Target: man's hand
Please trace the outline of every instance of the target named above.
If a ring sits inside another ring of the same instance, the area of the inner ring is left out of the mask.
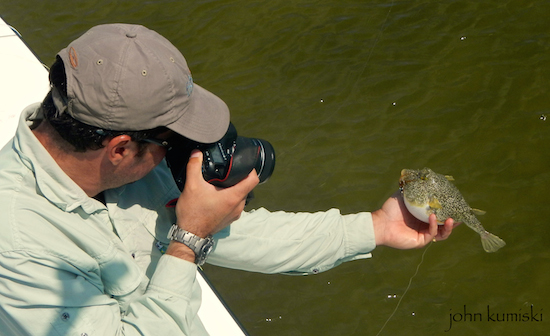
[[[201,171],[202,163],[202,153],[196,149],[191,155],[187,168],[186,183],[183,191],[178,200],[176,207],[177,224],[183,229],[191,232],[203,238],[210,234],[216,233],[240,217],[240,215],[244,208],[247,195],[258,184],[259,180],[254,169],[244,180],[229,188],[219,188],[205,181]]]
[[[376,244],[378,246],[383,245],[395,248],[402,249],[420,248],[426,245],[434,239],[438,241],[447,239],[451,233],[453,228],[458,225],[450,218],[445,221],[444,225],[438,225],[435,214],[430,215],[428,224],[417,219],[407,211],[401,192],[397,192],[383,204],[381,209],[372,213]]]
[[[214,234],[227,226],[239,218],[244,208],[247,196],[260,181],[254,169],[244,180],[229,188],[219,188],[205,181],[202,172],[202,152],[194,150],[191,155],[187,166],[185,187],[176,204],[177,225],[181,228],[203,238],[210,234]],[[172,241],[166,253],[191,261],[195,259],[192,251],[182,244]]]

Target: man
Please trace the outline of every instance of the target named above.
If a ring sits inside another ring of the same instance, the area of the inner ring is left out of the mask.
[[[439,228],[433,215],[428,225],[418,221],[405,211],[400,196],[391,197],[378,211],[343,216],[335,209],[319,213],[271,213],[264,209],[243,213],[245,198],[259,181],[255,171],[232,188],[219,189],[206,182],[201,174],[202,152],[193,151],[188,162],[185,189],[180,193],[163,159],[171,142],[180,137],[203,143],[215,142],[223,136],[229,124],[229,109],[219,98],[194,83],[184,57],[168,40],[143,26],[114,24],[94,27],[60,52],[50,72],[51,91],[42,104],[31,105],[23,112],[15,137],[0,153],[0,214],[0,321],[9,327],[2,334],[59,335],[206,335],[197,313],[200,302],[200,289],[195,280],[196,266],[206,259],[212,264],[259,272],[316,273],[327,270],[346,261],[370,257],[369,252],[380,244],[400,248],[419,248],[433,239],[445,240],[452,232],[452,219]],[[179,197],[175,209],[165,207],[173,197]],[[212,233],[217,244],[208,256]]]

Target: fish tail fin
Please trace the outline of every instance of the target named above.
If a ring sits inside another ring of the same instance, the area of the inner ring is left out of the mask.
[[[485,231],[480,234],[481,236],[481,240],[483,248],[485,251],[491,253],[491,252],[495,252],[506,245],[506,244],[501,238],[486,231]]]

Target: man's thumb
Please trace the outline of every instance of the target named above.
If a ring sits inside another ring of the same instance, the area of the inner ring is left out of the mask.
[[[200,174],[202,179],[202,167],[203,155],[201,151],[194,149],[191,154],[187,165],[187,169],[186,173],[188,178],[195,179],[196,175]]]

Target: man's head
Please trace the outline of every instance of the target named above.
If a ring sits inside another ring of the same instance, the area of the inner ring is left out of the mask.
[[[105,140],[124,134],[129,135],[133,141],[137,142],[141,152],[147,144],[146,139],[156,138],[157,135],[168,131],[167,127],[159,127],[151,129],[137,131],[115,130],[106,130],[100,127],[89,125],[74,118],[68,113],[59,113],[58,109],[55,105],[52,98],[52,92],[50,91],[43,101],[42,108],[44,117],[53,128],[59,135],[63,139],[70,145],[64,151],[84,152],[88,150],[96,150],[104,147]],[[66,77],[64,63],[58,56],[50,68],[49,74],[51,86],[63,97],[67,97],[66,88]],[[58,145],[65,147],[61,141]]]
[[[33,132],[54,158],[62,169],[90,196],[96,195],[102,191],[138,180],[159,164],[166,154],[166,140],[176,134],[197,142],[208,143],[216,142],[225,134],[229,125],[229,110],[222,100],[194,83],[184,58],[172,44],[157,33],[142,26],[123,24],[111,24],[94,27],[60,51],[50,72],[51,91],[45,99],[42,108],[47,122],[40,124]]]
[[[78,121],[105,131],[134,131],[149,130],[165,127],[185,137],[198,142],[208,143],[218,141],[225,133],[229,124],[229,110],[222,100],[193,82],[191,74],[183,55],[167,40],[157,33],[142,26],[125,24],[109,24],[94,27],[59,52],[58,56],[62,61],[66,78],[66,86],[59,88],[54,84],[51,91],[54,104],[59,114],[66,113]]]

